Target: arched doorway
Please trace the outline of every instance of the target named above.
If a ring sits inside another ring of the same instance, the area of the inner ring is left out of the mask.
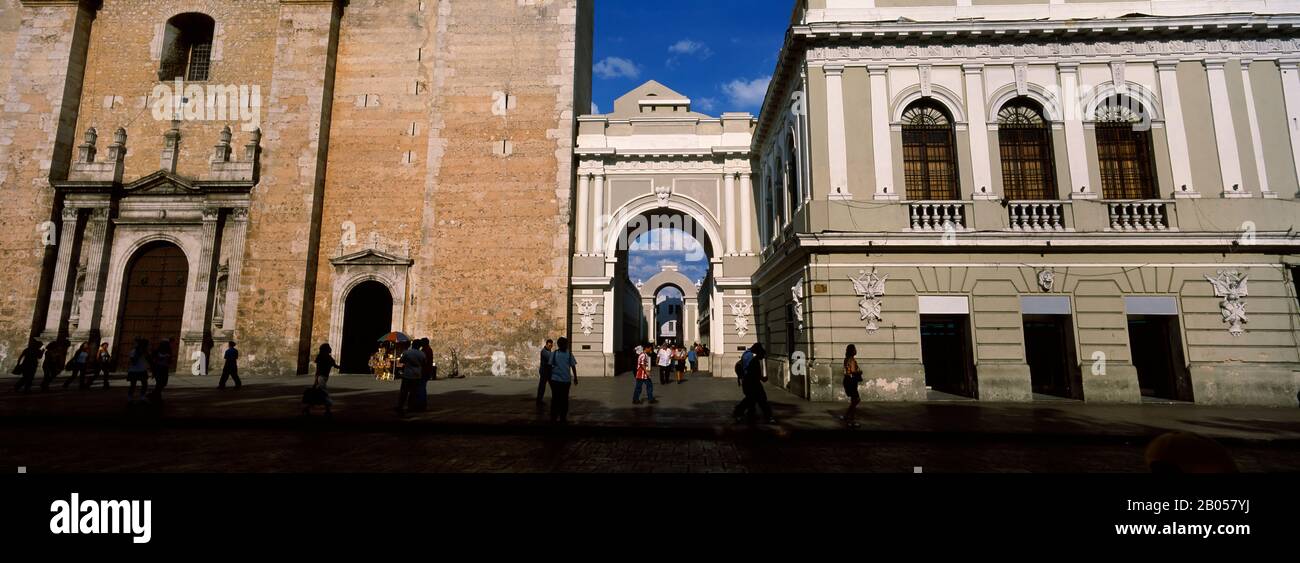
[[[371,372],[367,362],[375,350],[377,340],[392,330],[393,298],[387,287],[383,283],[376,281],[366,281],[355,286],[348,294],[344,305],[343,332],[339,361],[343,373],[361,374]]]
[[[116,356],[119,369],[126,369],[136,339],[143,338],[149,341],[151,350],[166,338],[172,346],[173,369],[177,364],[177,351],[182,327],[189,271],[187,258],[180,248],[170,242],[155,242],[142,247],[130,261],[127,269],[119,335],[116,344]]]
[[[670,343],[681,346],[689,333],[685,324],[685,298],[682,290],[673,285],[665,285],[655,291],[654,302],[654,316],[655,344]]]
[[[612,335],[615,355],[615,373],[627,373],[635,368],[635,346],[646,343],[659,344],[670,341],[677,344],[710,343],[709,335],[700,332],[699,294],[701,286],[712,277],[714,266],[714,248],[707,229],[690,213],[667,208],[660,208],[644,212],[628,221],[621,231],[614,247],[613,283],[615,288]]]

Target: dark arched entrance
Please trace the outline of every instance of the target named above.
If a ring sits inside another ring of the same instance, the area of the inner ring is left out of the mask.
[[[378,340],[392,330],[393,299],[387,287],[382,283],[375,281],[366,281],[356,286],[349,292],[345,302],[340,362],[343,373],[370,373],[369,359],[376,349]]]
[[[119,336],[115,345],[117,362],[120,369],[125,369],[137,338],[149,339],[151,351],[164,339],[169,340],[172,348],[172,368],[177,365],[177,353],[183,318],[187,284],[189,278],[188,263],[184,252],[172,243],[156,242],[141,248],[130,262],[127,269]]]

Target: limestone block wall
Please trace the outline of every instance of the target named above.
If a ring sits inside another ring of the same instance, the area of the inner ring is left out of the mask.
[[[457,349],[464,371],[528,376],[536,372],[537,350],[548,336],[563,335],[567,326],[575,106],[589,108],[589,76],[575,76],[575,68],[590,68],[590,46],[579,48],[578,39],[589,36],[591,2],[584,0],[444,0],[426,5],[436,9],[428,147],[424,156],[428,172],[423,185],[424,214],[413,278],[416,327],[435,336],[435,353],[443,357]]]
[[[42,326],[53,274],[53,262],[60,244],[71,244],[60,235],[54,190],[49,186],[49,177],[66,175],[74,141],[75,109],[81,94],[84,64],[93,15],[88,7],[74,3],[6,0],[0,4],[0,45],[8,49],[0,54],[0,67],[8,78],[0,86],[4,103],[0,104],[0,190],[6,194],[4,213],[0,214],[0,258],[6,266],[0,273],[0,364],[17,357],[35,327]]]

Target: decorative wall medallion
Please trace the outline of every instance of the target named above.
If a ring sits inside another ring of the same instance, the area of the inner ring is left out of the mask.
[[[733,319],[737,335],[743,338],[746,336],[749,330],[749,320],[748,316],[752,313],[752,304],[749,300],[743,299],[739,299],[731,302],[730,304],[734,321]]]
[[[804,327],[804,312],[802,307],[802,303],[804,296],[803,281],[801,277],[791,289],[793,300],[793,307],[794,317],[797,324],[797,330],[803,333]]]
[[[597,305],[593,299],[584,299],[579,302],[578,311],[581,316],[580,323],[580,328],[584,334],[590,335],[594,329],[594,316],[597,311]]]
[[[855,292],[859,297],[860,320],[866,321],[866,329],[870,335],[879,329],[878,323],[883,322],[882,311],[882,298],[885,292],[885,285],[888,275],[882,277],[873,272],[860,271],[857,278],[850,276]]]
[[[1048,268],[1037,272],[1038,283],[1043,292],[1052,292],[1054,288],[1054,272]]]
[[[1245,332],[1244,326],[1249,320],[1246,314],[1246,303],[1242,298],[1248,295],[1247,275],[1234,270],[1219,270],[1215,278],[1204,276],[1214,287],[1215,296],[1223,299],[1220,306],[1224,322],[1229,323],[1229,333],[1234,336],[1239,336]]]
[[[666,204],[672,194],[672,187],[666,185],[664,186],[659,186],[655,188],[655,193],[659,200],[660,204]]]

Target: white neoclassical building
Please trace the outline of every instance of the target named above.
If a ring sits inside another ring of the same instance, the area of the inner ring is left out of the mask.
[[[848,343],[856,346],[867,375],[861,392],[877,401],[941,397],[1002,401],[1069,399],[1097,402],[1182,401],[1295,406],[1300,378],[1300,305],[1297,301],[1297,165],[1300,161],[1300,1],[1234,1],[1065,2],[1054,0],[804,0],[798,4],[754,135],[755,199],[760,219],[755,313],[761,339],[773,353],[768,367],[787,388],[813,399],[843,399],[839,369]]]
[[[678,332],[711,347],[715,357],[733,357],[739,349],[754,343],[748,315],[733,316],[730,308],[752,309],[751,276],[758,263],[758,228],[752,194],[751,142],[754,119],[750,114],[726,113],[719,118],[692,111],[690,99],[652,80],[617,99],[610,114],[582,116],[578,118],[575,242],[571,281],[573,346],[579,362],[591,373],[611,375],[627,370],[635,359],[631,351],[640,342],[655,339],[653,298],[661,288],[673,285],[688,299]],[[684,230],[699,242],[710,266],[705,280],[690,280],[679,272],[665,272],[648,280],[631,280],[628,273],[628,246],[640,236],[658,228]]]

